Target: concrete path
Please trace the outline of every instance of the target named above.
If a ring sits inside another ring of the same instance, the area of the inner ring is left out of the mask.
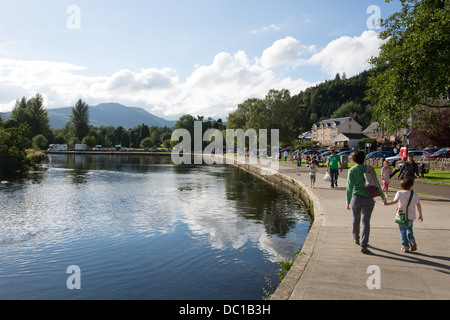
[[[314,204],[315,219],[301,254],[273,296],[272,300],[284,300],[371,299],[389,300],[394,299],[450,299],[450,196],[434,196],[429,193],[444,195],[449,192],[450,187],[439,187],[416,183],[416,190],[419,194],[423,210],[424,222],[414,222],[414,234],[417,242],[418,250],[413,253],[403,253],[400,249],[401,245],[398,227],[394,222],[395,206],[383,206],[379,196],[372,215],[369,248],[373,254],[362,254],[358,245],[353,242],[351,233],[352,217],[351,211],[346,210],[345,203],[346,170],[340,175],[338,187],[333,189],[323,179],[325,168],[319,168],[315,189],[309,188],[309,175],[305,166],[299,168],[295,164],[281,163],[278,174],[294,180],[305,188]],[[393,198],[397,189],[390,189],[388,200]]]

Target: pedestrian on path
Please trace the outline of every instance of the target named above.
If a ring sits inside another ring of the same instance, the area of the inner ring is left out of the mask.
[[[315,160],[313,159],[308,169],[309,169],[310,176],[311,188],[314,189],[314,187],[316,179],[316,174],[318,170],[317,165]]]
[[[342,165],[341,160],[339,155],[336,155],[336,150],[332,149],[331,154],[328,158],[327,167],[327,172],[329,172],[331,177],[331,188],[334,188],[334,186],[338,186],[337,181],[338,183],[339,170],[339,166],[341,167],[340,172],[342,172]]]
[[[401,168],[399,174],[399,178],[404,179],[409,179],[414,181],[415,178],[419,179],[420,177],[417,163],[414,160],[413,155],[409,154],[407,157],[407,160]]]
[[[415,206],[416,208],[416,205],[419,213],[418,221],[421,222],[423,221],[422,210],[419,197],[413,190],[414,180],[410,179],[402,180],[401,186],[403,190],[397,192],[395,196],[393,201],[384,203],[386,205],[390,205],[398,203],[398,208],[403,207],[408,207],[407,211],[408,215],[408,221],[406,225],[398,224],[399,228],[402,247],[401,246],[401,250],[406,253],[412,251],[417,251],[417,246],[415,238],[413,234],[413,223],[416,218]],[[408,205],[411,196],[411,200],[409,206]]]
[[[352,159],[357,165],[349,169],[347,177],[346,198],[346,206],[347,210],[351,210],[353,215],[352,231],[353,239],[360,247],[362,253],[366,254],[371,252],[367,249],[370,233],[370,220],[375,204],[375,200],[365,189],[365,178],[364,174],[367,170],[367,166],[364,164],[365,158],[365,154],[361,151],[355,151],[352,155]],[[384,193],[383,192],[380,196],[384,204],[386,200]],[[377,186],[381,189],[378,179],[375,179]],[[362,224],[361,233],[360,230],[361,223]],[[373,167],[370,168],[374,171]]]
[[[381,170],[381,175],[383,186],[383,192],[384,192],[386,197],[388,197],[388,190],[390,182],[390,176],[392,172],[392,168],[391,168],[389,163],[386,159],[383,163],[383,166]]]

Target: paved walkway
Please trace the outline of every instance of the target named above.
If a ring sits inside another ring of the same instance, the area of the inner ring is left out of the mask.
[[[403,253],[400,249],[401,245],[398,228],[394,221],[395,206],[383,206],[379,197],[372,215],[369,248],[373,254],[369,255],[362,254],[359,247],[353,242],[351,233],[352,215],[345,207],[346,169],[339,178],[339,187],[333,189],[322,180],[326,168],[319,168],[315,190],[309,187],[309,176],[305,165],[299,168],[294,164],[280,163],[279,174],[297,182],[305,188],[314,203],[315,219],[302,251],[302,255],[296,261],[288,274],[273,296],[273,300],[356,299],[384,300],[399,299],[450,299],[450,188],[417,183],[415,189],[419,194],[422,203],[424,222],[415,221],[414,226],[414,234],[417,242],[418,250],[413,253]],[[397,189],[391,189],[388,199],[392,199]],[[434,196],[429,193],[434,193],[447,196]],[[380,287],[369,289],[367,285]]]

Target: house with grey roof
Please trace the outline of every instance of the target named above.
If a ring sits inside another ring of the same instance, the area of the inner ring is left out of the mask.
[[[330,146],[334,145],[334,141],[337,136],[341,133],[362,133],[362,126],[358,123],[351,117],[346,117],[342,118],[337,118],[325,120],[319,122],[313,125],[311,130],[312,136],[312,141],[318,141],[322,145],[326,145]]]

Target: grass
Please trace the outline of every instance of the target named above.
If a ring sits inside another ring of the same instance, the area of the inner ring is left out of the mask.
[[[446,171],[430,170],[429,173],[425,174],[424,178],[420,178],[417,182],[432,184],[442,185],[446,186],[450,186],[450,171]],[[381,167],[378,167],[374,166],[375,171],[378,176],[382,175],[381,174]],[[349,168],[350,168],[355,165],[354,163],[350,163],[348,164]]]

